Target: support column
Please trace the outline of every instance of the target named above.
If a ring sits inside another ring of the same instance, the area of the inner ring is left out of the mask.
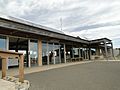
[[[20,82],[24,82],[24,55],[20,55],[19,62],[19,80]]]
[[[84,48],[84,49],[85,61],[86,59],[86,48]]]
[[[104,40],[105,50],[106,59],[108,59],[108,55],[107,46],[106,42]]]
[[[5,76],[6,77],[7,65],[7,58],[3,58],[2,61],[2,80]]]
[[[91,48],[89,46],[88,57],[89,55],[89,60],[91,60]]]
[[[74,51],[72,46],[72,58],[74,58]]]
[[[86,47],[86,59],[88,59],[88,51]]]
[[[42,66],[42,39],[40,37],[38,40],[38,66]]]
[[[83,59],[85,59],[85,52],[83,47],[82,50]]]
[[[115,60],[114,54],[113,47],[112,41],[111,43],[112,55]]]
[[[53,45],[53,64],[56,64],[55,59],[55,53],[54,46],[54,42]]]
[[[120,55],[120,48],[116,48],[117,51],[118,49],[118,55]]]
[[[81,58],[80,47],[79,49],[79,58]]]
[[[6,50],[9,50],[9,37],[7,35],[6,44]],[[7,61],[7,65],[6,66],[8,70],[8,66],[9,66]],[[8,61],[8,57],[7,60]]]
[[[96,49],[96,55],[100,56],[100,52],[99,45]]]
[[[49,65],[49,43],[47,41],[47,65]]]
[[[28,67],[31,67],[31,63],[30,54],[30,38],[28,41]]]
[[[66,48],[64,43],[64,63],[66,63]]]
[[[86,49],[87,51],[86,50],[87,53],[87,59],[89,59],[89,55],[88,48]]]
[[[82,51],[81,55],[84,60],[84,54],[83,49],[82,47]]]
[[[82,47],[82,57],[84,60],[84,49]]]
[[[26,51],[26,67],[29,67],[29,53],[27,48]]]
[[[60,46],[60,42],[59,44],[59,63],[61,63],[61,55]]]

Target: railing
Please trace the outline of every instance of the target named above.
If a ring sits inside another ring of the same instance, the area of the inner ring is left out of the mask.
[[[19,62],[19,80],[20,82],[24,82],[24,55],[21,53],[15,52],[5,51],[1,51],[0,49],[0,57],[2,60],[2,80],[5,76],[6,77],[7,64],[7,60],[9,57],[14,58],[18,58]]]

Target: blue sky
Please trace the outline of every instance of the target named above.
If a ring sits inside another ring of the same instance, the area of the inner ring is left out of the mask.
[[[82,38],[90,40],[92,39],[105,38],[103,37],[110,38],[112,41],[113,39],[114,47],[114,48],[119,47],[120,47],[120,0],[0,0],[0,13],[8,15],[19,18],[25,19],[34,23],[35,23],[53,28],[59,30],[61,30],[60,18],[62,18],[62,24],[63,32],[70,35],[77,36],[81,37]]]

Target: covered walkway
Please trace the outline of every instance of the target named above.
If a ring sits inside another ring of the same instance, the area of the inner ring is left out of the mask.
[[[80,62],[76,62],[66,63],[60,64],[50,65],[46,65],[38,67],[36,66],[37,67],[27,68],[28,67],[24,68],[24,74],[28,74],[38,72],[44,71],[52,69],[64,67],[69,66],[81,64],[94,62],[92,61],[82,61]],[[11,68],[8,70],[7,71],[7,76],[14,76],[19,75],[18,68],[17,67],[15,68]],[[2,75],[1,72],[0,70],[0,75]]]

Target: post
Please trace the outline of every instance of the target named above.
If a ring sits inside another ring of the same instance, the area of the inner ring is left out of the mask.
[[[87,51],[87,58],[89,61],[89,52],[88,47],[86,53]]]
[[[115,60],[114,54],[113,47],[112,41],[111,43],[112,55]]]
[[[99,46],[97,46],[96,51],[96,55],[100,56],[100,50]]]
[[[24,82],[24,55],[20,55],[19,60],[19,80],[20,82]]]
[[[38,66],[42,66],[42,39],[40,37],[38,40]]]
[[[27,48],[26,51],[26,66],[29,67],[29,52]]]
[[[85,61],[86,59],[86,48],[84,48],[84,49]]]
[[[53,44],[53,64],[57,63],[55,61],[55,53],[54,46],[54,42]]]
[[[59,44],[59,63],[61,63],[61,55],[60,46],[60,42]]]
[[[72,58],[74,58],[74,51],[72,46]]]
[[[117,51],[118,49],[118,55],[120,55],[120,48],[116,48]]]
[[[81,57],[84,59],[84,56],[83,49],[82,47]]]
[[[86,59],[88,59],[88,49],[86,47]]]
[[[84,48],[83,46],[82,51],[83,59],[85,59],[85,55]]]
[[[91,60],[91,49],[89,45],[89,50],[88,54],[89,56],[89,60]]]
[[[107,46],[106,42],[104,40],[105,50],[106,59],[108,59],[108,57]]]
[[[7,35],[6,42],[6,50],[9,50],[9,37]],[[7,66],[6,66],[8,70],[8,66],[9,66],[7,62]],[[7,59],[8,61],[8,58]]]
[[[31,63],[30,54],[30,38],[28,41],[28,67],[31,67]]]
[[[81,58],[80,47],[79,49],[79,58]]]
[[[3,58],[2,61],[2,80],[5,76],[6,77],[7,64],[7,58]]]
[[[47,41],[47,65],[49,65],[49,43]]]
[[[64,63],[66,63],[66,48],[64,43]]]

